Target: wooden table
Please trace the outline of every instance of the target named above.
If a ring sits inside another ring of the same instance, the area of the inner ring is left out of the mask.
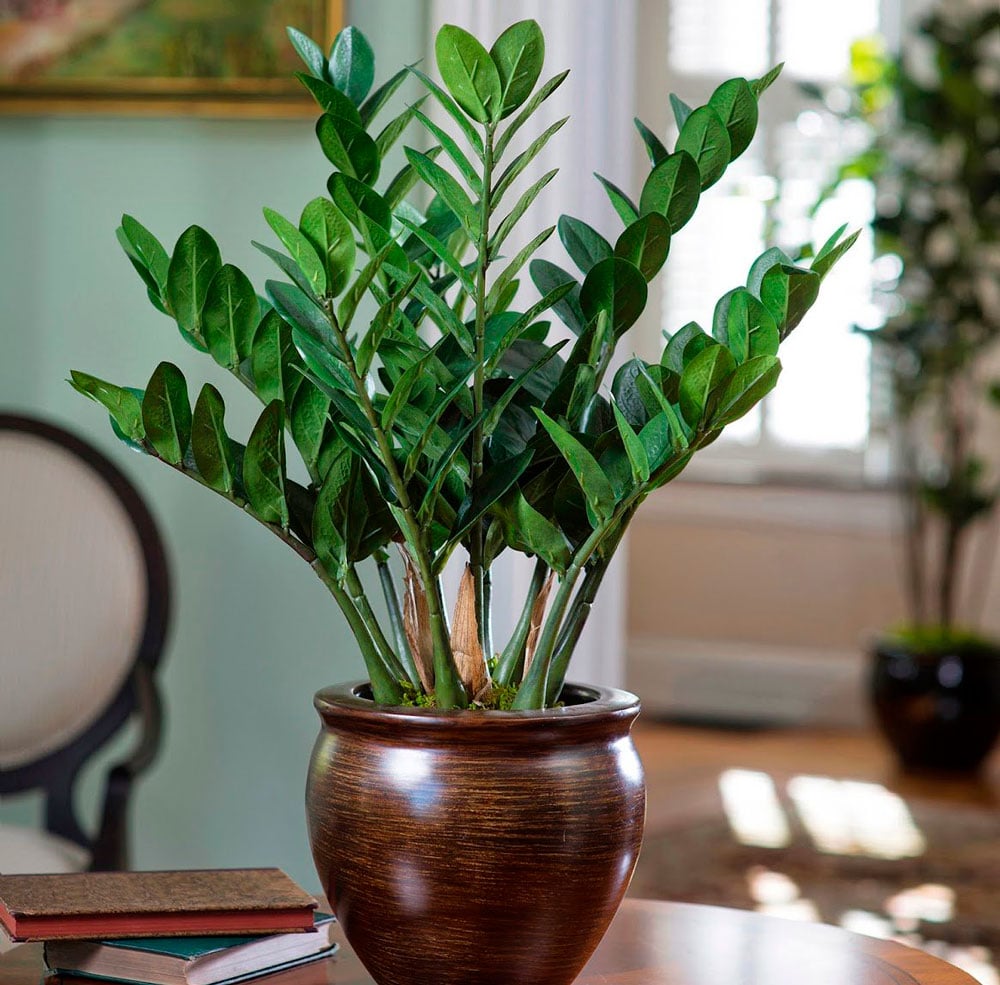
[[[578,980],[577,985],[812,985],[976,985],[974,979],[945,962],[910,947],[853,934],[828,926],[795,922],[724,908],[627,899],[604,940]],[[302,967],[270,978],[267,985],[369,985],[373,981],[344,941],[336,959]],[[41,946],[26,944],[0,955],[0,985],[37,985],[41,966]]]

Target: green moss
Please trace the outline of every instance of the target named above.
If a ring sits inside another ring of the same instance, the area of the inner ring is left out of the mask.
[[[511,710],[518,688],[508,685],[495,685],[486,701],[470,705],[470,710],[494,710],[507,711]],[[426,694],[408,682],[401,682],[403,693],[402,707],[438,708],[435,696]]]
[[[938,625],[913,625],[906,624],[895,627],[887,636],[889,640],[898,642],[910,650],[922,653],[938,654],[958,648],[998,649],[997,643],[972,631],[961,628]]]

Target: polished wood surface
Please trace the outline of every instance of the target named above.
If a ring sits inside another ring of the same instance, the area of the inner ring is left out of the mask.
[[[901,944],[855,935],[830,926],[792,922],[736,910],[640,900],[626,900],[599,948],[578,979],[576,985],[792,985],[799,982],[811,985],[977,985],[969,975],[924,952]],[[261,980],[269,985],[373,985],[373,981],[341,937],[342,948],[337,958],[313,964]],[[41,969],[41,946],[26,944],[0,955],[0,985],[37,985]]]

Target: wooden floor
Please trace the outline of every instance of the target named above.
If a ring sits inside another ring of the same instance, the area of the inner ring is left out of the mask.
[[[1000,748],[978,778],[904,775],[898,771],[887,748],[874,732],[828,731],[798,729],[730,730],[640,722],[633,733],[646,772],[648,795],[647,827],[652,830],[660,823],[699,806],[694,802],[712,793],[716,776],[727,768],[755,769],[778,775],[804,774],[859,779],[880,783],[905,797],[941,799],[1000,808]]]

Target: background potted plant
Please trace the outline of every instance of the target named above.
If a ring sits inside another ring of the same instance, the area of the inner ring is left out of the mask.
[[[107,408],[119,437],[234,502],[298,553],[322,579],[352,627],[369,680],[316,695],[323,726],[312,760],[307,800],[313,854],[326,892],[352,943],[379,982],[571,982],[602,936],[627,886],[641,840],[644,806],[643,773],[628,735],[639,702],[624,692],[564,684],[567,667],[608,564],[639,504],[773,388],[780,371],[777,349],[817,297],[820,281],[854,240],[840,231],[802,264],[773,249],[753,261],[747,281],[718,300],[710,332],[691,322],[670,335],[659,364],[630,359],[609,378],[616,345],[643,310],[651,281],[703,193],[748,146],[757,123],[757,99],[778,75],[726,81],[697,109],[673,99],[679,134],[672,150],[640,123],[652,166],[637,201],[601,178],[623,226],[608,237],[569,215],[537,233],[521,234],[521,221],[555,171],[524,187],[517,180],[565,120],[515,150],[518,134],[567,73],[541,83],[545,41],[536,22],[523,20],[504,31],[489,50],[460,28],[446,25],[435,39],[441,86],[415,67],[399,72],[373,92],[374,57],[364,36],[348,27],[328,54],[294,29],[289,34],[309,70],[299,77],[323,109],[315,131],[333,170],[326,195],[308,201],[297,223],[266,209],[265,218],[284,250],[260,244],[284,275],[260,296],[200,226],[189,227],[169,254],[148,230],[126,215],[117,234],[155,306],[266,405],[245,444],[228,436],[222,395],[206,383],[191,410],[186,381],[175,365],[160,363],[143,391],[120,387],[74,370],[71,384]],[[532,556],[535,572],[512,638],[494,646],[490,617],[490,569],[504,549]],[[409,147],[400,172],[382,176],[383,160],[411,123],[423,127],[435,144],[426,152]],[[428,90],[425,97],[385,123],[385,104],[411,73]],[[450,621],[439,576],[454,553],[468,558]],[[533,255],[556,230],[580,277]],[[358,565],[375,563],[383,605],[370,600]],[[570,340],[551,338],[550,312],[570,328]],[[285,460],[288,438],[301,459],[301,480]],[[448,119],[447,129],[427,115],[429,98]],[[525,301],[527,270],[541,297]]]
[[[863,177],[874,184],[876,212],[873,224],[877,251],[891,262],[898,257],[897,274],[880,285],[887,318],[883,326],[867,333],[891,384],[891,424],[903,517],[907,623],[874,644],[873,695],[877,719],[905,766],[967,769],[980,764],[1000,731],[1000,647],[968,627],[977,620],[987,571],[972,568],[971,532],[996,509],[998,486],[980,427],[1000,395],[995,359],[1000,320],[1000,9],[945,3],[921,23],[910,58],[889,57],[878,39],[859,42],[853,47],[850,106],[843,115],[866,124],[869,139],[859,154],[841,167],[836,182]]]

